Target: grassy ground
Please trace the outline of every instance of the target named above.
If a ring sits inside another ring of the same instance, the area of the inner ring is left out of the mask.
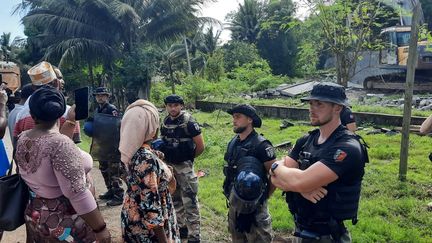
[[[360,206],[359,221],[355,227],[348,223],[355,242],[432,242],[432,212],[427,211],[426,204],[432,200],[432,164],[427,157],[431,149],[431,141],[429,137],[411,136],[408,179],[406,183],[398,182],[398,167],[400,143],[401,136],[369,135],[360,132],[371,147],[369,152],[371,162],[367,165]],[[204,128],[203,132],[207,147],[206,151],[196,162],[197,169],[202,169],[208,172],[208,176],[201,179],[200,184],[200,201],[204,206],[203,215],[218,215],[217,219],[226,215],[225,201],[221,189],[223,178],[222,170],[223,158],[227,143],[233,135],[231,128],[231,118],[227,113],[221,112],[217,121],[218,112],[212,113],[199,113],[193,114],[202,125],[205,121],[213,128]],[[279,130],[280,120],[274,119],[265,119],[262,127],[258,131],[263,134],[275,144],[288,140],[294,142],[302,135],[313,128],[306,126],[299,126],[291,127],[285,130]],[[270,209],[273,219],[273,227],[278,234],[288,235],[293,227],[292,219],[280,191],[276,191],[270,201]],[[278,151],[278,157],[284,155],[287,151]],[[220,224],[226,224],[222,220]]]
[[[358,224],[354,226],[348,223],[354,242],[432,242],[432,212],[428,211],[426,206],[428,202],[432,201],[432,164],[428,159],[428,155],[431,150],[431,138],[411,135],[408,180],[403,183],[398,181],[398,167],[400,143],[401,136],[371,135],[365,135],[365,132],[359,132],[371,146],[369,153],[371,162],[367,166],[363,185]],[[226,205],[222,190],[223,175],[222,168],[224,163],[223,158],[226,149],[226,145],[233,135],[231,128],[231,118],[226,112],[217,112],[210,113],[194,113],[194,117],[202,124],[207,122],[211,127],[202,128],[207,148],[203,155],[196,160],[196,170],[201,169],[207,172],[207,176],[200,179],[200,189],[199,196],[203,222],[203,238],[214,242],[229,241],[229,236],[226,225]],[[293,142],[313,127],[299,125],[283,130],[279,130],[280,120],[276,119],[265,119],[262,127],[257,131],[264,134],[274,145],[288,140]],[[276,191],[270,201],[270,211],[273,218],[273,227],[278,235],[286,236],[290,234],[293,226],[293,222],[280,191]],[[88,138],[83,135],[82,148],[88,148]],[[288,152],[280,150],[277,154],[279,158]]]
[[[308,106],[301,102],[299,98],[288,98],[284,99],[280,98],[274,99],[255,99],[245,100],[244,98],[236,97],[232,97],[230,98],[223,98],[225,99],[219,98],[209,99],[209,101],[235,103],[235,104],[246,103],[254,105],[266,105],[277,106],[300,107],[307,108]],[[403,109],[396,107],[388,107],[368,105],[361,105],[354,102],[352,104],[352,110],[355,112],[364,112],[381,113],[395,115],[403,115]],[[427,117],[432,113],[429,111],[421,111],[413,108],[412,112],[412,116],[418,116]]]

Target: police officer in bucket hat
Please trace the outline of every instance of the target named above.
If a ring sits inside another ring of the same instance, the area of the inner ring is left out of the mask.
[[[341,125],[340,114],[344,106],[348,106],[348,101],[346,97],[344,87],[333,83],[324,82],[313,86],[310,96],[300,99],[309,103],[309,109],[311,125],[319,127],[298,140],[290,154],[283,159],[276,162],[272,165],[270,171],[272,184],[286,192],[286,200],[295,221],[295,242],[351,242],[351,237],[343,221],[350,220],[356,225],[361,186],[365,165],[368,161],[367,146],[361,138],[348,130],[345,126]]]
[[[271,217],[269,213],[267,201],[271,190],[267,172],[276,158],[273,146],[267,139],[257,133],[254,129],[261,127],[262,122],[254,107],[246,104],[242,104],[234,107],[227,112],[233,116],[233,130],[236,134],[233,139],[229,142],[224,158],[226,162],[224,168],[224,172],[225,178],[223,186],[224,194],[227,198],[228,212],[228,226],[231,236],[233,242],[272,242],[272,234]]]

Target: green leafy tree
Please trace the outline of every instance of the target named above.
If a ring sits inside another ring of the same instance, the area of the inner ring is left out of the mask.
[[[244,64],[252,62],[263,59],[259,55],[257,49],[255,45],[244,42],[236,41],[231,41],[222,47],[224,54],[224,67],[225,71],[229,72],[233,70],[234,68],[242,66]]]
[[[420,0],[420,2],[422,5],[423,13],[425,20],[426,24],[428,25],[428,29],[431,30],[432,30],[432,1],[428,0]]]
[[[268,61],[272,69],[273,74],[282,74],[291,76],[295,76],[295,58],[297,51],[297,41],[293,34],[294,32],[290,30],[284,30],[283,28],[286,23],[289,23],[294,20],[293,15],[295,10],[292,0],[274,0],[265,6],[264,11],[265,14],[260,23],[260,30],[257,39],[257,47],[261,56]]]
[[[134,55],[135,49],[140,47],[142,43],[158,43],[183,36],[188,31],[208,21],[208,18],[197,17],[197,13],[205,0],[150,0],[146,1],[132,0],[91,0],[87,1],[75,0],[41,0],[37,1],[23,0],[21,7],[29,10],[23,21],[26,27],[34,27],[39,30],[38,34],[32,37],[32,43],[36,43],[40,49],[45,49],[45,58],[55,63],[59,62],[61,66],[71,64],[88,66],[90,79],[93,84],[93,67],[102,64],[111,81],[114,74],[114,63],[118,61],[123,62]],[[135,88],[144,89],[140,94],[149,94],[150,85],[147,81]],[[140,80],[148,80],[144,75]]]
[[[335,58],[336,64],[337,82],[342,85],[347,86],[348,80],[354,76],[357,63],[360,58],[361,60],[361,55],[364,50],[378,48],[382,46],[379,42],[375,42],[373,29],[382,28],[382,24],[376,21],[378,17],[383,15],[385,10],[380,2],[375,1],[337,0],[330,5],[321,0],[312,1],[314,11],[312,15],[318,19],[319,25],[322,35],[323,47],[327,48]]]
[[[209,57],[206,63],[205,71],[205,75],[208,80],[213,81],[220,81],[220,80],[224,74],[224,59],[223,52],[221,51],[215,51],[214,54]]]
[[[258,0],[245,0],[243,4],[239,4],[238,10],[233,12],[229,14],[226,18],[229,23],[229,28],[232,32],[231,36],[233,40],[244,41],[251,43],[256,43],[257,39],[260,29],[260,24],[264,14],[263,10],[266,2]]]

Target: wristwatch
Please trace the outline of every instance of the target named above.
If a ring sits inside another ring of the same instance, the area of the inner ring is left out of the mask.
[[[279,165],[277,162],[274,162],[271,166],[270,170],[273,175],[274,175],[274,172]]]

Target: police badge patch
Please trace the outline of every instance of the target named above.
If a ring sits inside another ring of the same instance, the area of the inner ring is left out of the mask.
[[[346,158],[347,154],[347,153],[340,149],[338,149],[334,155],[334,157],[333,157],[336,162],[341,162]]]
[[[194,123],[194,127],[197,132],[198,130],[199,132],[200,128],[198,123]]]
[[[266,153],[269,158],[273,158],[275,155],[274,148],[272,147],[268,147],[264,150],[266,150]]]

